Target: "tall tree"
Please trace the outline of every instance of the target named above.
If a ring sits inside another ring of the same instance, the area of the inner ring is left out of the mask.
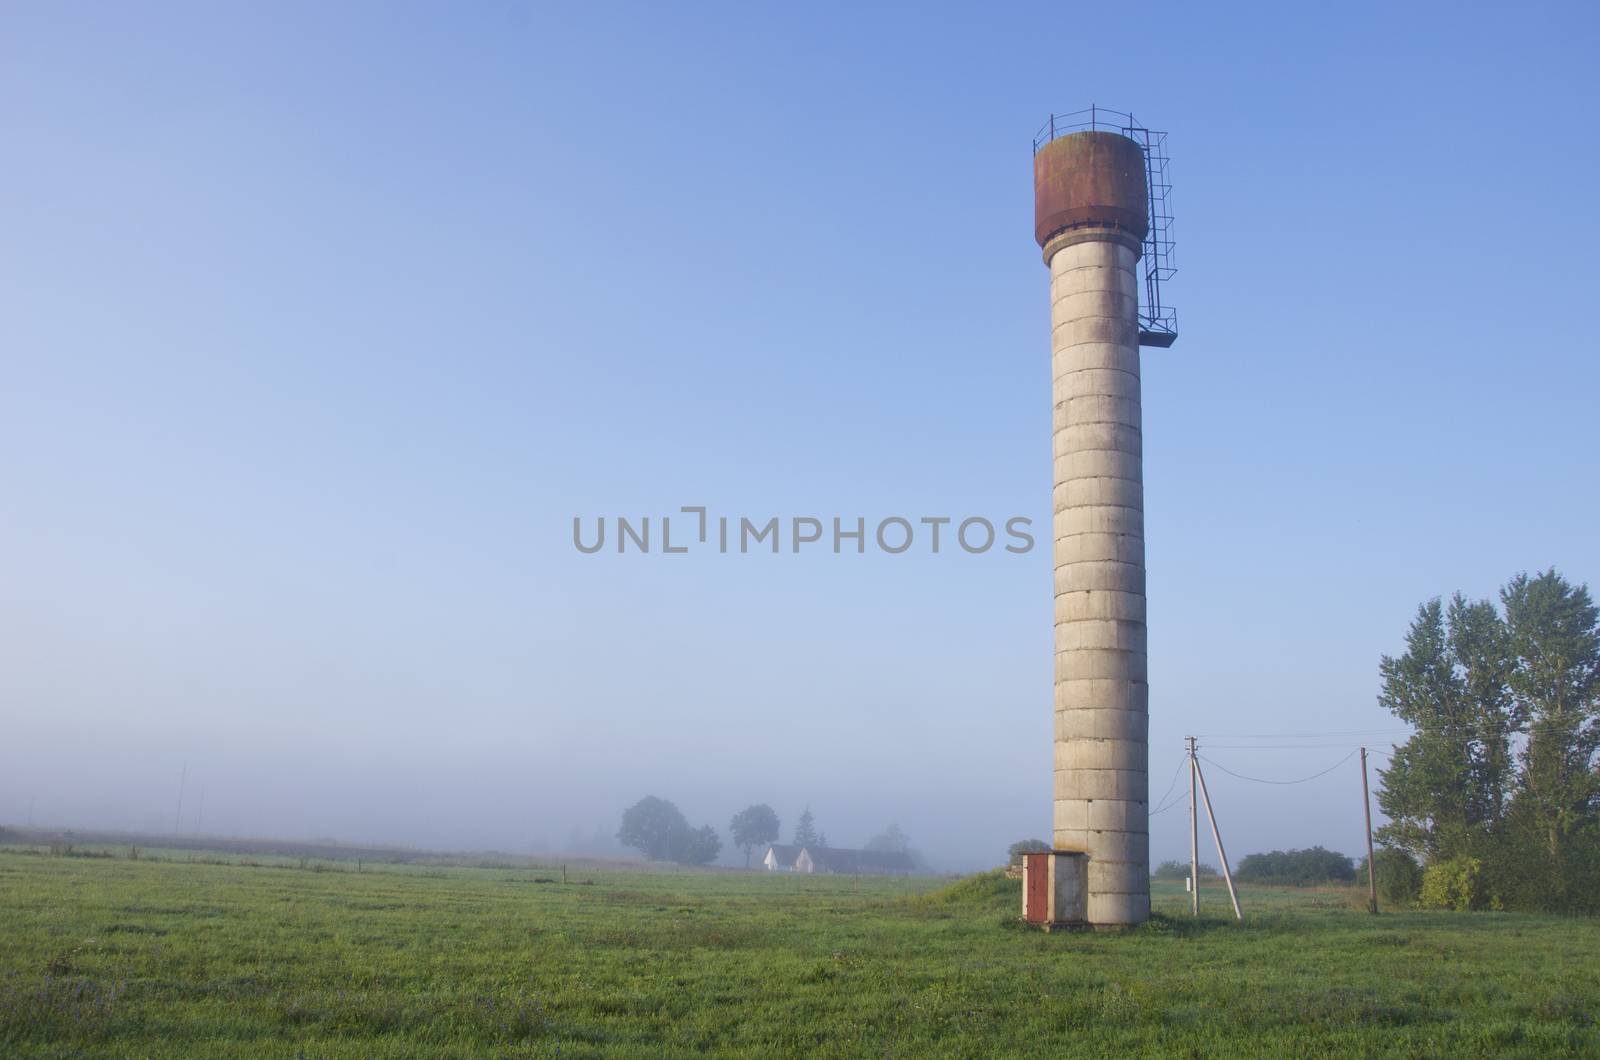
[[[749,868],[751,851],[755,848],[776,841],[780,833],[780,821],[774,810],[768,804],[757,804],[746,808],[734,816],[730,823],[730,830],[735,848],[743,850],[746,858],[746,867]]]
[[[1470,874],[1468,884],[1488,902],[1502,901],[1513,907],[1576,911],[1600,909],[1600,615],[1586,586],[1569,583],[1552,569],[1537,575],[1517,575],[1500,591],[1500,610],[1489,601],[1467,602],[1458,593],[1446,608],[1436,599],[1419,608],[1400,658],[1383,657],[1381,703],[1416,729],[1382,775],[1379,803],[1391,820],[1379,833],[1388,845],[1419,856],[1433,871]],[[1440,863],[1462,858],[1453,868]]]
[[[896,823],[891,823],[883,832],[875,836],[867,842],[866,849],[876,851],[902,853],[908,851],[910,846],[908,837]]]
[[[1386,843],[1432,861],[1467,854],[1482,847],[1504,812],[1512,786],[1510,739],[1514,726],[1509,689],[1510,660],[1505,626],[1491,601],[1468,602],[1457,592],[1446,609],[1437,597],[1421,606],[1407,634],[1405,653],[1398,658],[1386,656],[1380,661],[1381,704],[1416,729],[1383,772],[1378,800],[1391,822],[1379,832]]]
[[[1460,677],[1467,713],[1469,782],[1466,815],[1474,827],[1492,829],[1501,823],[1516,779],[1512,754],[1512,736],[1516,728],[1509,683],[1514,669],[1506,626],[1490,600],[1467,603],[1459,592],[1454,595],[1446,617],[1451,655]]]
[[[617,839],[625,845],[638,849],[648,860],[668,860],[686,864],[705,864],[715,859],[720,851],[721,842],[714,829],[708,825],[693,830],[674,803],[649,795],[624,812]]]
[[[690,830],[687,821],[673,802],[648,795],[624,812],[616,838],[624,845],[638,849],[648,860],[672,860],[682,847],[682,836]]]
[[[1573,842],[1580,837],[1594,844],[1600,812],[1600,781],[1595,762],[1600,736],[1600,616],[1585,585],[1572,586],[1552,569],[1533,577],[1518,574],[1501,593],[1515,668],[1510,682],[1515,701],[1515,715],[1527,737],[1521,755],[1523,784],[1516,800],[1519,822],[1534,832],[1557,877],[1558,898],[1565,903],[1573,883],[1566,872]]]
[[[807,805],[802,813],[797,824],[794,836],[794,845],[803,847],[808,846],[816,846],[818,842],[818,835],[812,813]]]

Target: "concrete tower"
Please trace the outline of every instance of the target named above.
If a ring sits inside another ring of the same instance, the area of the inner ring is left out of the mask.
[[[1088,855],[1070,860],[1081,877],[1086,862],[1086,921],[1097,926],[1132,925],[1149,919],[1146,613],[1142,473],[1139,290],[1136,268],[1149,222],[1144,148],[1128,137],[1105,131],[1081,131],[1048,141],[1035,155],[1036,237],[1050,272],[1052,330],[1055,671],[1054,848]]]

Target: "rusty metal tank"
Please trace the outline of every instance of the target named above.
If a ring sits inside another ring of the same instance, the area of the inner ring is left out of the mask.
[[[1040,147],[1034,157],[1036,239],[1041,247],[1062,230],[1091,227],[1110,228],[1130,233],[1137,243],[1148,231],[1148,191],[1143,148],[1132,139],[1114,132],[1089,130],[1058,137]]]

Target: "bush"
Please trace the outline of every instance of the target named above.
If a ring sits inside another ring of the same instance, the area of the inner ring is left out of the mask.
[[[678,844],[674,854],[674,860],[686,865],[704,865],[715,861],[720,852],[722,844],[715,830],[709,825],[705,825],[698,829],[691,830],[678,838]]]
[[[1423,875],[1422,867],[1408,852],[1395,848],[1384,847],[1376,851],[1376,883],[1379,894],[1387,901],[1395,905],[1409,905],[1417,901],[1421,890]]]
[[[1471,857],[1458,857],[1427,866],[1422,875],[1419,904],[1422,908],[1461,911],[1486,908],[1490,905],[1484,893],[1481,860]]]
[[[1310,885],[1334,882],[1353,882],[1356,877],[1354,861],[1348,856],[1317,846],[1311,848],[1247,855],[1239,864],[1236,875],[1240,880],[1293,885]]]

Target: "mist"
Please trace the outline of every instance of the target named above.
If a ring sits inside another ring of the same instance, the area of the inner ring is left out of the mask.
[[[1522,228],[1569,234],[1517,269],[1458,219],[1526,183],[1514,161],[1485,158],[1431,187],[1427,210],[1375,177],[1307,189],[1282,175],[1327,172],[1330,130],[1361,112],[1366,150],[1432,175],[1436,148],[1366,80],[1327,92],[1371,42],[1330,24],[1271,51],[1316,57],[1279,91],[1215,76],[1213,49],[1171,56],[1154,83],[1108,50],[1075,59],[1073,79],[1015,58],[1035,47],[1031,25],[975,15],[943,25],[983,73],[958,79],[916,25],[852,14],[859,37],[784,20],[713,31],[669,12],[595,13],[483,8],[450,21],[355,6],[281,18],[262,10],[9,13],[0,96],[13,159],[0,176],[0,711],[0,823],[623,856],[611,839],[626,806],[655,794],[723,834],[740,808],[772,804],[788,836],[806,806],[834,845],[857,846],[895,822],[939,872],[997,865],[1013,840],[1049,836],[1052,772],[1049,307],[1031,221],[1027,140],[1042,115],[1100,86],[1172,130],[1182,341],[1143,361],[1152,802],[1182,796],[1183,737],[1252,782],[1206,767],[1229,855],[1318,844],[1357,855],[1363,836],[1356,765],[1281,787],[1404,735],[1375,702],[1379,656],[1398,650],[1415,605],[1442,592],[1487,596],[1512,573],[1554,565],[1581,581],[1596,567],[1590,428],[1597,363],[1529,305],[1584,305],[1587,269],[1559,257],[1588,244],[1559,200],[1518,201]],[[574,548],[572,520],[660,518],[696,505],[733,518],[1029,520],[1032,550],[666,552]],[[1407,109],[1492,120],[1517,94],[1432,76]],[[1187,855],[1188,815],[1180,801],[1152,819],[1152,861]],[[1544,358],[1536,401],[1507,397],[1506,348]],[[1169,15],[1168,40],[1232,32],[1210,12]],[[1552,138],[1517,115],[1503,135],[1538,153]],[[1310,252],[1273,259],[1290,224]],[[819,94],[818,53],[843,80]],[[1560,495],[1561,518],[1544,518],[1535,501]]]

